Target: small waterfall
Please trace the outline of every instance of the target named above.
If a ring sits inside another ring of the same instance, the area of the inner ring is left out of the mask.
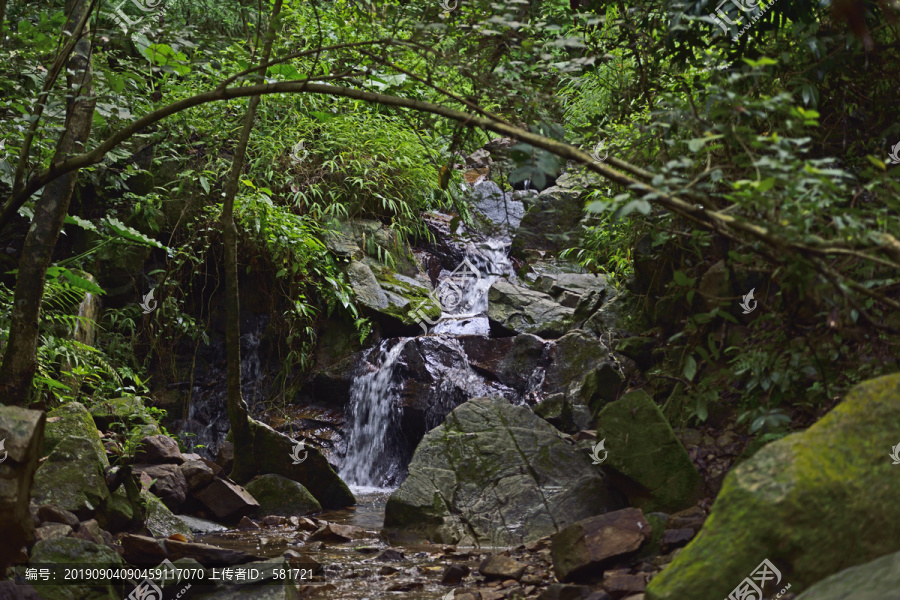
[[[396,475],[396,466],[390,456],[386,456],[386,444],[389,440],[389,432],[394,429],[399,419],[399,412],[393,401],[395,394],[392,385],[394,367],[409,338],[402,338],[388,351],[388,345],[392,340],[384,340],[373,353],[379,363],[377,367],[366,361],[365,366],[367,372],[354,380],[350,391],[350,413],[351,417],[348,450],[340,476],[350,485],[360,488],[381,488]]]

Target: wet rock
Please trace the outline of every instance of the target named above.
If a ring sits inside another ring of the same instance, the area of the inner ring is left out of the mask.
[[[38,508],[38,517],[41,522],[45,524],[50,523],[63,523],[74,529],[78,527],[80,519],[71,512],[51,504],[43,505]]]
[[[534,407],[534,413],[561,431],[567,433],[574,433],[588,426],[591,418],[590,409],[583,405],[573,406],[572,402],[566,398],[564,394],[557,393],[551,395]]]
[[[123,558],[130,564],[139,565],[154,565],[158,564],[167,558],[167,553],[160,540],[147,536],[129,534],[125,534],[120,538]]]
[[[398,550],[391,548],[384,550],[376,556],[375,555],[374,560],[382,561],[387,562],[392,562],[401,561],[405,559],[405,555]]]
[[[228,480],[217,478],[206,487],[194,493],[194,497],[201,502],[219,519],[224,520],[236,519],[254,512],[259,508],[258,502],[242,487]]]
[[[388,270],[376,267],[377,275],[369,265],[363,262],[354,260],[347,266],[347,275],[357,301],[368,315],[378,322],[391,335],[418,332],[418,322],[422,318],[412,313],[419,311],[430,319],[435,320],[441,315],[440,304],[431,296],[431,289],[423,284],[409,278],[401,279]]]
[[[697,537],[647,586],[647,600],[674,600],[689,596],[697,600],[722,600],[761,563],[759,548],[773,548],[766,556],[781,573],[790,573],[790,583],[800,590],[854,564],[860,564],[900,550],[900,479],[893,474],[888,452],[897,442],[896,423],[900,422],[900,375],[895,374],[867,381],[854,387],[840,404],[811,427],[771,443],[728,473],[708,519]],[[860,519],[860,515],[878,515],[878,519]]]
[[[37,541],[48,540],[61,537],[67,537],[73,532],[73,528],[68,525],[60,523],[49,523],[34,530],[34,539]]]
[[[398,582],[387,587],[387,591],[392,592],[407,592],[424,588],[424,584],[420,582]]]
[[[515,333],[530,333],[548,339],[560,338],[571,326],[573,309],[560,305],[549,295],[510,283],[506,280],[500,279],[491,286],[488,295],[489,306],[488,317],[491,322],[504,330]]]
[[[109,496],[109,491],[106,485],[105,472],[109,465],[106,455],[98,439],[74,436],[68,436],[58,443],[46,461],[36,470],[32,495],[36,504],[54,504],[73,513],[80,518],[89,518]]]
[[[520,394],[524,394],[535,388],[540,381],[540,375],[549,359],[549,343],[534,335],[522,334],[511,338],[490,338],[478,336],[466,336],[458,340],[466,352],[469,364],[477,371],[488,377],[514,389]]]
[[[555,254],[573,243],[580,235],[578,225],[583,216],[584,208],[582,197],[584,190],[573,187],[575,181],[562,176],[556,181],[557,185],[543,190],[532,202],[522,219],[512,244],[511,254],[520,259],[525,257],[529,251],[543,251]]]
[[[579,521],[553,536],[551,540],[551,553],[555,575],[559,581],[571,581],[598,574],[613,560],[637,551],[650,537],[651,530],[641,511],[635,508],[628,508]]]
[[[638,390],[629,393],[619,400],[606,406],[598,415],[597,439],[606,439],[605,447],[609,452],[608,459],[604,464],[604,468],[611,468],[638,484],[649,493],[649,498],[643,493],[633,493],[622,487],[630,497],[630,504],[640,507],[647,511],[672,511],[689,507],[697,501],[702,490],[702,480],[683,445],[679,442],[667,420],[653,400],[645,392]]]
[[[322,570],[322,564],[320,563],[308,554],[299,553],[293,550],[287,550],[284,554],[284,556],[291,568],[300,569],[308,569],[315,575],[319,574]]]
[[[527,566],[505,555],[491,555],[482,562],[479,566],[479,572],[484,576],[490,579],[510,579],[519,580],[524,573]]]
[[[170,511],[157,497],[147,490],[142,490],[139,495],[144,506],[144,529],[152,535],[159,537],[167,537],[174,534],[182,534],[189,540],[194,538],[190,528]]]
[[[110,546],[113,538],[109,533],[102,530],[96,520],[92,519],[81,523],[76,531],[72,535],[74,537],[99,544],[104,544],[109,543]]]
[[[444,571],[441,578],[441,584],[452,586],[458,585],[472,570],[467,565],[459,564],[451,564]]]
[[[387,501],[384,529],[392,538],[460,544],[484,543],[514,545],[541,538],[579,519],[620,506],[618,498],[592,466],[587,456],[563,440],[560,433],[525,407],[515,406],[500,398],[475,398],[456,408],[441,425],[424,436],[410,465],[410,475]]]
[[[251,419],[251,430],[254,440],[254,456],[258,473],[263,474],[277,474],[300,483],[308,490],[324,509],[334,509],[355,505],[355,499],[347,486],[334,471],[325,458],[318,450],[310,446],[306,446],[307,458],[302,463],[294,465],[291,457],[295,443],[291,438],[274,430],[267,425]]]
[[[168,538],[162,544],[170,560],[176,560],[186,558],[195,560],[205,567],[219,567],[230,566],[263,560],[262,557],[257,556],[241,551],[216,547],[211,545],[196,543],[176,541]]]
[[[299,531],[316,531],[319,527],[314,520],[305,517],[301,517],[298,521],[296,526]]]
[[[174,439],[164,435],[154,435],[143,438],[140,442],[134,457],[134,463],[139,464],[157,465],[160,464],[174,464],[178,465],[182,464],[184,460],[177,443]]]
[[[365,529],[358,527],[333,523],[328,523],[310,535],[307,541],[312,542],[319,541],[337,543],[342,543],[357,539],[362,539],[370,537],[368,533]]]
[[[693,529],[687,528],[681,529],[671,529],[665,530],[662,537],[659,541],[660,550],[663,554],[667,554],[673,550],[685,546],[694,537],[695,533]]]
[[[188,460],[178,467],[186,482],[188,491],[192,492],[210,483],[215,477],[215,472],[207,463],[200,459],[196,460]]]
[[[166,464],[144,465],[133,465],[133,473],[139,476],[144,472],[153,482],[150,491],[156,495],[171,511],[177,512],[185,501],[188,489],[188,484],[178,464]]]
[[[97,428],[108,432],[113,423],[121,424],[125,431],[131,432],[136,426],[144,436],[151,436],[161,434],[158,423],[149,412],[140,397],[128,396],[106,400],[93,404],[89,410],[91,416]]]
[[[242,531],[256,531],[261,529],[260,525],[259,525],[250,519],[246,516],[243,516],[238,524],[238,529]]]
[[[557,340],[552,348],[542,387],[545,394],[562,393],[575,405],[584,405],[596,410],[601,406],[616,399],[622,387],[622,377],[608,348],[597,338],[583,330],[573,330]]]
[[[322,508],[319,503],[304,486],[297,482],[275,474],[260,475],[246,485],[246,490],[259,502],[260,514],[290,516],[301,516],[321,512]]]
[[[399,569],[387,565],[379,568],[376,573],[381,576],[389,576],[398,573]]]
[[[585,600],[592,594],[593,590],[587,586],[568,584],[552,583],[538,596],[539,600]]]

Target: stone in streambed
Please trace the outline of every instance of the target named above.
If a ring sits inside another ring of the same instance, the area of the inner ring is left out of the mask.
[[[510,579],[519,580],[524,573],[527,566],[505,555],[491,555],[484,560],[479,566],[479,572],[488,579],[501,579],[505,580]]]
[[[143,528],[152,535],[159,537],[167,537],[174,534],[181,534],[190,540],[194,538],[189,527],[163,504],[161,500],[147,490],[142,490],[140,494],[141,500],[145,508]]]
[[[324,541],[322,542],[344,543],[356,539],[361,539],[371,537],[366,530],[359,527],[344,525],[333,523],[327,523],[308,537],[306,542]]]
[[[897,441],[897,425],[900,421],[900,373],[866,381],[852,389],[832,411],[808,429],[768,444],[752,457],[729,472],[707,520],[697,537],[647,586],[646,600],[722,600],[766,558],[789,579],[793,591],[801,591],[831,574],[900,550],[900,477],[888,454]]]
[[[172,464],[142,464],[133,466],[132,471],[138,478],[144,472],[153,482],[150,491],[154,494],[173,512],[177,512],[187,497],[188,485],[184,476],[178,465]]]
[[[306,488],[296,481],[274,474],[266,474],[256,478],[246,485],[246,489],[259,503],[259,513],[267,515],[300,516],[321,512],[322,507]]]
[[[467,576],[468,576],[471,570],[467,565],[461,564],[452,564],[444,570],[441,579],[441,584],[445,585],[454,586],[458,584]]]
[[[233,520],[252,513],[259,509],[259,504],[244,488],[228,480],[216,478],[206,487],[194,493],[194,497],[201,502],[220,520]]]
[[[513,405],[500,398],[476,398],[457,407],[440,426],[427,433],[418,447],[409,468],[410,475],[391,496],[386,504],[385,531],[394,539],[455,544],[517,545],[554,533],[572,522],[622,506],[621,501],[584,453],[565,441],[558,431],[527,408]]]
[[[614,560],[637,551],[651,536],[651,528],[640,510],[635,508],[629,508],[582,520],[569,526],[551,538],[551,555],[553,562],[554,573],[559,581],[567,582],[597,575]]]
[[[298,482],[306,488],[324,509],[335,509],[355,505],[355,499],[344,481],[338,476],[322,454],[312,446],[306,446],[307,459],[299,464],[293,464],[292,453],[296,442],[287,436],[260,422],[250,419],[250,423],[253,440],[254,456],[258,474],[276,474]]]

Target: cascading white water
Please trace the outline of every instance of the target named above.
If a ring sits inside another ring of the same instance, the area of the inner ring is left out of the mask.
[[[349,484],[361,492],[381,488],[389,474],[391,464],[382,460],[389,431],[397,417],[393,399],[392,380],[393,368],[409,338],[402,338],[388,351],[388,344],[395,340],[384,340],[374,353],[377,366],[367,361],[367,372],[353,380],[350,393],[350,412],[351,418],[348,449],[340,475]]]

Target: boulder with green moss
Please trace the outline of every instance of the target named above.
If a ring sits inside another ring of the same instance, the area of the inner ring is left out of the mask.
[[[275,474],[299,482],[310,492],[323,508],[334,509],[355,505],[355,499],[344,481],[339,477],[323,455],[316,448],[309,446],[305,447],[306,459],[296,465],[291,457],[296,442],[287,436],[258,421],[250,419],[254,453],[257,474]]]
[[[72,537],[62,537],[37,542],[31,550],[30,560],[32,565],[53,565],[58,580],[64,568],[75,567],[83,569],[98,568],[116,568],[122,566],[123,562],[119,554],[107,546]],[[69,581],[55,585],[41,585],[36,588],[44,600],[120,600],[122,597],[111,584],[98,583],[97,578],[86,577],[78,581]]]
[[[110,495],[105,480],[105,472],[109,465],[107,458],[99,439],[71,435],[58,443],[47,459],[37,470],[32,491],[32,497],[36,504],[54,504],[78,515],[81,520],[89,518],[105,501]]]
[[[837,407],[807,430],[770,443],[727,475],[722,489],[701,532],[647,588],[646,600],[722,600],[767,557],[788,578],[794,592],[799,592],[830,575],[900,550],[900,477],[888,454],[898,442],[897,425],[900,421],[900,373],[867,381],[855,387]]]
[[[347,267],[348,278],[357,300],[364,308],[368,314],[384,326],[417,327],[423,315],[433,321],[440,317],[441,311],[440,305],[431,294],[431,289],[423,282],[393,272],[378,266],[372,267],[364,262],[353,260]]]
[[[302,516],[314,513],[321,512],[322,508],[320,504],[304,486],[297,482],[275,474],[267,474],[258,477],[248,483],[244,488],[259,502],[259,513],[263,515]]]
[[[157,435],[162,433],[156,420],[145,406],[141,398],[137,396],[127,396],[96,403],[90,407],[90,414],[98,428],[105,431],[118,428],[124,433],[131,433],[135,426],[140,430],[140,437]]]
[[[427,433],[417,448],[409,468],[409,476],[391,496],[386,505],[385,527],[390,537],[399,541],[427,541],[452,544],[515,545],[555,533],[569,524],[622,506],[621,501],[584,453],[564,439],[558,431],[527,408],[513,405],[503,398],[474,398],[461,405],[448,415],[443,424]]]
[[[78,402],[70,402],[48,412],[47,414],[42,453],[45,456],[51,453],[60,441],[69,436],[76,436],[86,438],[95,442],[100,451],[105,453],[97,427],[90,413],[84,405]]]
[[[860,565],[845,569],[815,584],[799,596],[796,600],[893,600],[900,599],[900,552],[896,552]]]
[[[609,454],[604,466],[626,477],[640,486],[621,486],[629,497],[631,505],[640,507],[646,512],[660,511],[673,512],[692,506],[699,498],[702,491],[702,480],[686,451],[657,405],[645,392],[638,390],[629,393],[601,410],[597,419],[597,440],[605,439],[605,449]]]
[[[193,535],[189,527],[166,507],[159,498],[147,490],[142,490],[140,496],[144,514],[144,528],[151,536],[163,538],[176,534],[183,534],[189,541],[193,539]]]

